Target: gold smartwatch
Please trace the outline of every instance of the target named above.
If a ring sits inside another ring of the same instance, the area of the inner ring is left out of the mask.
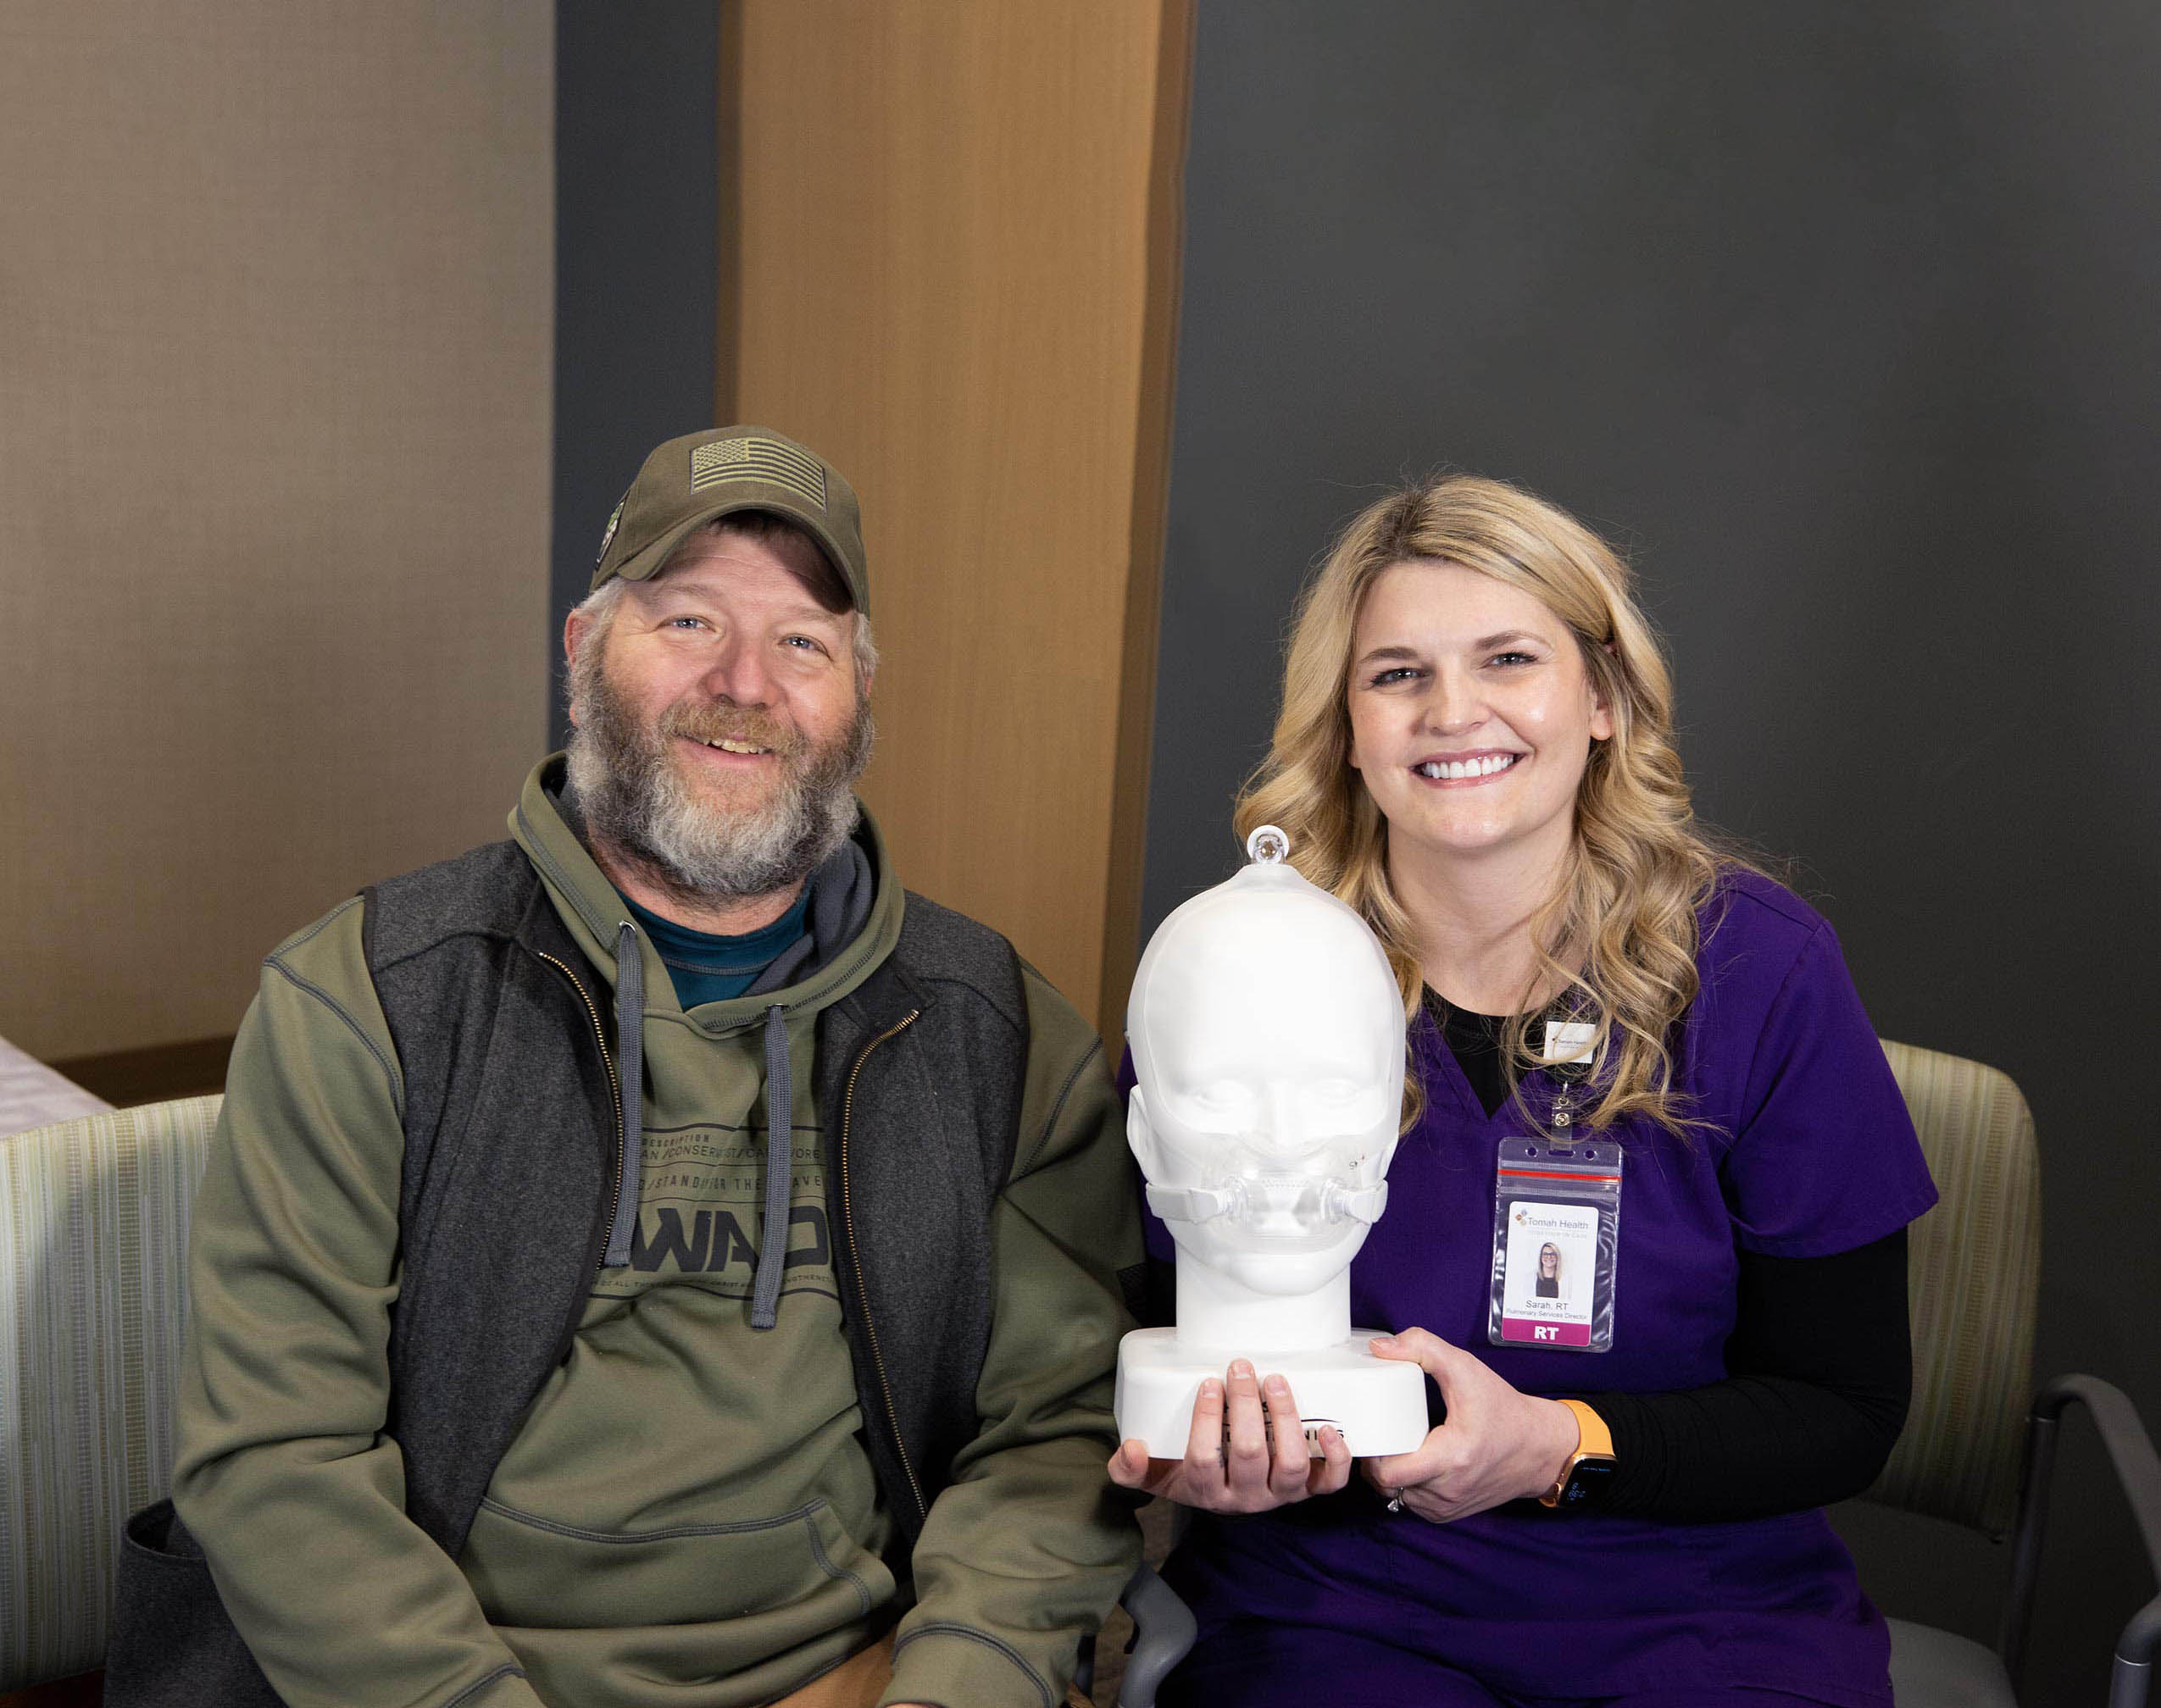
[[[1600,1505],[1617,1469],[1609,1427],[1590,1406],[1575,1399],[1559,1400],[1575,1414],[1579,1428],[1579,1442],[1553,1485],[1539,1500],[1548,1508],[1582,1508]]]

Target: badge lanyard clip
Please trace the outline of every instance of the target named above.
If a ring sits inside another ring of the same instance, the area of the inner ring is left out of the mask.
[[[1557,1136],[1564,1134],[1573,1123],[1576,1090],[1590,1076],[1597,1028],[1590,1023],[1548,1020],[1545,1024],[1542,1057],[1545,1071],[1556,1081],[1558,1087],[1548,1120]]]

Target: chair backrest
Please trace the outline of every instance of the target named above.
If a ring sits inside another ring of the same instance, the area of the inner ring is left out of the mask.
[[[88,1670],[103,1664],[114,1559],[125,1515],[168,1492],[173,1461],[172,1403],[186,1310],[186,1250],[191,1206],[222,1099],[213,1095],[87,1117],[0,1139],[0,1692]]]
[[[2033,1346],[2040,1270],[2041,1192],[2034,1123],[2024,1097],[2008,1076],[1978,1062],[1888,1041],[1883,1046],[1912,1115],[1941,1201],[1910,1229],[1908,1293],[1914,1336],[1914,1387],[1909,1417],[1884,1472],[1864,1498],[1955,1522],[2000,1539],[2013,1523],[2025,1417],[2033,1394]]]

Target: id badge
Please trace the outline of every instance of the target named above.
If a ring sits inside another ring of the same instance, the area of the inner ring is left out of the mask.
[[[1622,1150],[1610,1139],[1506,1139],[1499,1148],[1488,1338],[1490,1344],[1593,1352],[1609,1350],[1613,1343],[1619,1206],[1622,1184]]]

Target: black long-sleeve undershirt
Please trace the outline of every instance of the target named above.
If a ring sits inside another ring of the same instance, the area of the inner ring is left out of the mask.
[[[1897,1439],[1911,1397],[1911,1350],[1906,1296],[1907,1235],[1903,1228],[1876,1242],[1832,1256],[1784,1259],[1739,1250],[1736,1326],[1725,1349],[1728,1378],[1692,1389],[1642,1395],[1583,1389],[1578,1395],[1609,1425],[1617,1464],[1599,1511],[1675,1522],[1722,1522],[1808,1509],[1853,1495],[1874,1481]],[[1502,1020],[1447,1008],[1428,992],[1428,1005],[1471,1086],[1491,1116],[1508,1095],[1498,1042]]]
[[[1903,1229],[1866,1246],[1822,1257],[1780,1258],[1740,1251],[1736,1328],[1725,1349],[1730,1377],[1698,1389],[1648,1395],[1586,1392],[1579,1395],[1606,1421],[1614,1437],[1617,1466],[1602,1510],[1678,1522],[1735,1520],[1824,1506],[1862,1492],[1880,1472],[1903,1424],[1910,1395],[1911,1363],[1906,1301],[1907,1235]]]

